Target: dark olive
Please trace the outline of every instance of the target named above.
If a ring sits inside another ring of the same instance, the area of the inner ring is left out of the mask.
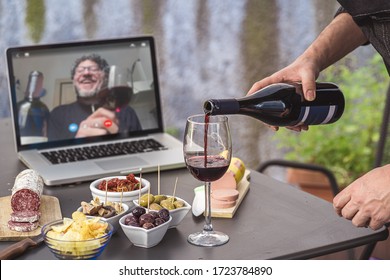
[[[154,217],[154,219],[158,218],[159,217],[158,212],[154,211],[150,211],[149,213]]]
[[[129,224],[125,224],[129,226],[140,227],[140,224],[137,222],[131,221]]]
[[[142,224],[148,223],[152,223],[152,225],[154,221],[154,217],[149,213],[146,213],[142,215],[139,218],[139,223],[142,227],[144,225]]]
[[[154,225],[157,226],[158,226],[166,222],[165,220],[159,217],[155,219]]]
[[[138,218],[132,215],[128,215],[127,217],[126,215],[125,221],[124,221],[126,225],[129,225],[131,223],[139,223],[138,220]]]
[[[153,223],[151,223],[147,222],[143,224],[142,227],[146,229],[150,229],[155,227],[154,226]]]
[[[146,209],[142,207],[136,206],[138,207],[136,207],[130,212],[134,215],[132,216],[139,217],[144,214],[146,213]]]
[[[159,210],[158,214],[160,218],[165,219],[163,220],[168,221],[170,216],[169,210],[168,210],[164,208],[164,209]]]

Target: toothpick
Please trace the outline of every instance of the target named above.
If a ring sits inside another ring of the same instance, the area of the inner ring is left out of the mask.
[[[107,199],[108,185],[108,180],[106,180],[105,191],[105,205],[107,205]]]
[[[139,184],[139,197],[138,204],[140,205],[141,192],[142,184],[142,168],[140,168]]]
[[[122,206],[123,194],[123,186],[121,190],[120,204],[120,210],[122,210]]]
[[[149,197],[150,199],[150,188],[148,189],[147,204],[147,213],[149,213],[150,201]]]
[[[160,165],[158,165],[158,190],[157,194],[160,195]]]
[[[178,177],[176,177],[176,179],[174,187],[173,196],[173,201],[175,198],[175,194],[178,180]]]

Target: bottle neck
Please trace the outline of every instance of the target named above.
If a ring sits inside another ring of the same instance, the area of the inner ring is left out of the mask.
[[[240,108],[239,102],[235,99],[210,99],[212,100],[207,100],[204,104],[204,110],[205,114],[213,115],[232,114],[236,114],[239,112]]]

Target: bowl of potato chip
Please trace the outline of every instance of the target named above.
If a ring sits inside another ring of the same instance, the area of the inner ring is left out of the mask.
[[[130,206],[134,206],[132,201],[136,199],[141,195],[147,193],[150,188],[150,182],[142,178],[136,177],[132,174],[125,176],[114,176],[101,178],[94,181],[90,184],[90,188],[93,199],[98,198],[102,201],[118,202],[127,204]],[[138,188],[141,186],[141,189]]]
[[[88,217],[81,212],[77,211],[72,214],[72,218],[64,218],[44,225],[41,231],[44,238],[44,241],[54,255],[59,259],[73,260],[80,259],[95,259],[100,256],[110,240],[113,232],[113,226],[109,223],[97,217]]]

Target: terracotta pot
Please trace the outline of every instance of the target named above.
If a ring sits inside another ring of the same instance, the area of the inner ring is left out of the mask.
[[[297,186],[304,191],[326,200],[332,202],[334,196],[328,178],[323,174],[321,172],[301,169],[289,168],[287,170],[286,180],[289,183]]]

